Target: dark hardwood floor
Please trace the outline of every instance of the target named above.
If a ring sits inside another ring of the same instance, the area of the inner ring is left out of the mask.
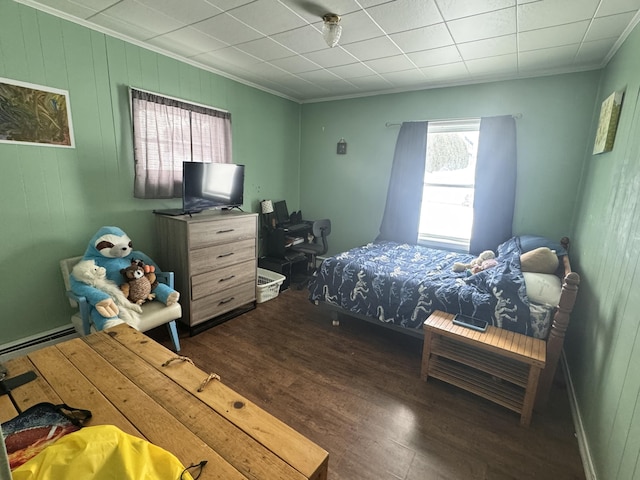
[[[219,374],[224,383],[317,443],[329,452],[329,480],[426,479],[502,480],[513,479],[585,479],[566,391],[561,380],[554,385],[548,407],[543,412],[534,412],[530,428],[520,427],[518,414],[434,379],[424,382],[419,378],[422,341],[366,322],[351,319],[334,328],[327,313],[307,301],[307,292],[290,289],[243,315],[191,337],[185,332],[181,332],[182,354],[188,356],[203,370]],[[171,345],[163,328],[148,333],[167,347]]]

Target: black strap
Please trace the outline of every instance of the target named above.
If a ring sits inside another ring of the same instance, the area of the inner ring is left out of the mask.
[[[12,390],[20,386],[30,382],[36,379],[38,377],[34,371],[28,371],[28,372],[21,374],[11,378],[5,379],[0,381],[0,396],[7,394]]]

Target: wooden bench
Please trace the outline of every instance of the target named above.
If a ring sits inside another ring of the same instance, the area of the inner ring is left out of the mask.
[[[430,377],[436,378],[476,394],[521,414],[520,424],[529,426],[535,401],[540,373],[545,366],[546,358],[546,343],[542,340],[491,326],[484,332],[480,332],[453,324],[454,315],[436,310],[424,323],[424,342],[421,371],[421,376],[425,381]]]

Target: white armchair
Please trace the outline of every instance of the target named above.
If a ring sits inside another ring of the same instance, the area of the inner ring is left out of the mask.
[[[180,351],[180,344],[175,321],[182,317],[182,310],[179,303],[168,306],[156,300],[142,304],[142,312],[135,320],[131,326],[142,332],[166,324],[176,351]],[[72,323],[79,335],[87,335],[95,331],[90,319],[90,307],[85,297],[77,296],[71,291],[69,276],[74,266],[81,260],[82,256],[61,259],[60,264],[66,290],[71,306],[78,309],[71,318]],[[173,288],[173,272],[156,272],[157,280],[168,285]]]

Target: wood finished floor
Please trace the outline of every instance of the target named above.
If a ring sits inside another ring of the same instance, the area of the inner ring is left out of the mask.
[[[462,479],[466,480],[585,479],[574,431],[566,389],[560,380],[554,385],[548,407],[542,412],[534,412],[530,428],[520,427],[517,414],[434,379],[424,382],[419,378],[422,341],[355,319],[341,322],[340,327],[333,327],[329,316],[307,300],[306,292],[290,289],[243,315],[191,337],[181,331],[182,354],[188,356],[203,370],[218,373],[224,383],[317,443],[329,452],[329,480]],[[168,347],[170,343],[164,329],[155,329],[148,334]]]

